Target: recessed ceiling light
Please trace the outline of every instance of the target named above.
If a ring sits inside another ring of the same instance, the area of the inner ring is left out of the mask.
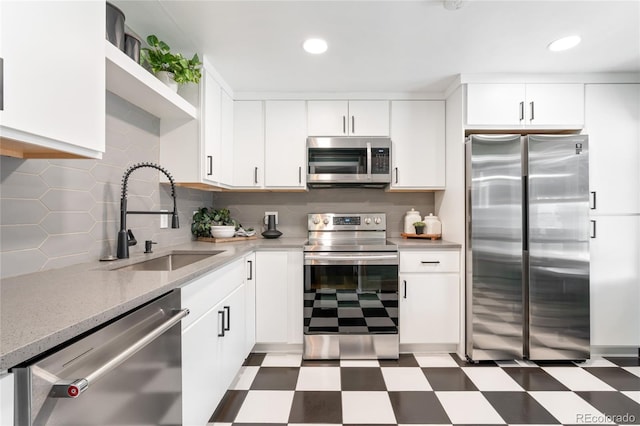
[[[562,51],[570,49],[576,46],[581,42],[581,38],[576,35],[564,37],[554,41],[548,45],[548,49],[552,51]]]
[[[326,41],[322,39],[316,38],[312,38],[304,41],[303,46],[304,50],[312,54],[322,54],[327,50],[328,46]]]

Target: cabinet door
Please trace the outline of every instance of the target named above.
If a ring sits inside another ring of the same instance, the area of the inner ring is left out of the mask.
[[[526,84],[526,126],[545,127],[580,128],[584,125],[584,84]]]
[[[349,101],[348,133],[352,136],[389,136],[389,101]]]
[[[14,377],[13,373],[8,373],[5,375],[0,375],[0,425],[14,425]]]
[[[287,252],[257,252],[256,257],[256,339],[257,343],[283,343],[287,341],[288,337],[287,323],[288,319],[288,304],[286,270],[287,272]]]
[[[221,184],[231,185],[233,180],[233,156],[234,152],[233,148],[234,138],[234,103],[232,98],[223,90],[221,92],[221,133],[220,162],[220,174],[217,179]]]
[[[400,343],[404,344],[459,343],[459,275],[447,273],[435,274],[400,274]]]
[[[525,84],[467,84],[467,90],[466,123],[468,127],[479,126],[507,126],[512,127],[524,124],[522,120],[524,115],[525,88]]]
[[[245,313],[245,346],[244,357],[246,358],[252,350],[256,342],[256,272],[255,267],[256,261],[256,257],[255,253],[244,257],[245,267]]]
[[[223,386],[223,381],[218,377],[221,352],[220,337],[217,335],[222,333],[222,319],[224,312],[219,304],[210,309],[207,313],[182,332],[182,385],[183,389],[182,402],[183,425],[206,425],[209,419],[227,388]]]
[[[223,301],[218,307],[219,311],[224,312],[224,335],[218,341],[220,346],[219,353],[221,353],[218,374],[219,385],[223,388],[222,395],[228,389],[239,370],[245,358],[246,315],[245,306],[245,286],[240,286]],[[214,414],[212,410],[210,414]]]
[[[344,136],[348,135],[348,101],[340,100],[321,100],[317,101],[307,101],[308,133],[309,136]]]
[[[265,186],[269,188],[306,188],[306,138],[307,134],[306,121],[306,103],[302,101],[265,101]]]
[[[596,218],[596,237],[590,241],[591,334],[591,344],[595,346],[640,346],[640,274],[640,216],[609,216]]]
[[[221,134],[222,114],[221,106],[222,98],[222,91],[220,86],[206,69],[203,73],[203,86],[201,110],[202,132],[202,148],[203,154],[201,160],[202,180],[216,182],[221,180],[221,167],[222,163],[221,159],[222,133]]]
[[[602,214],[617,214],[640,213],[640,141],[640,84],[586,84],[585,105],[585,132],[589,137],[589,184],[591,191],[595,192],[596,199],[595,208],[591,213]]]
[[[50,154],[54,151],[71,154],[86,157],[100,158],[105,149],[105,6],[104,2],[64,2],[38,1],[30,2],[12,1],[2,3],[0,30],[0,55],[3,59],[3,107],[0,111],[0,133],[2,137],[26,142],[37,146],[34,150]],[[19,147],[12,147],[9,141],[1,140],[2,154],[18,156]],[[25,157],[29,157],[29,149],[25,148]]]
[[[445,185],[445,105],[444,101],[391,101],[391,128],[393,171],[391,189],[444,189]]]
[[[284,252],[256,252],[256,343],[302,343],[303,323],[303,259],[301,251],[288,251]]]
[[[235,101],[234,105],[233,162],[233,185],[239,187],[260,187],[264,185],[264,117],[262,101]]]

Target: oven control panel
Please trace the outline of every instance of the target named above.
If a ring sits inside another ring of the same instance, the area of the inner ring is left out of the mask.
[[[317,213],[313,214],[308,214],[308,231],[322,231],[359,230],[386,231],[386,213],[363,213],[357,214],[335,213]]]

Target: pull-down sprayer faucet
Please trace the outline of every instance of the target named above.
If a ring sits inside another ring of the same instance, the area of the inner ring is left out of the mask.
[[[117,258],[121,259],[125,258],[129,258],[129,247],[138,243],[130,230],[127,230],[126,223],[126,218],[127,214],[168,214],[172,215],[172,222],[171,227],[175,229],[179,227],[179,221],[176,204],[175,183],[171,175],[165,169],[158,165],[153,163],[143,162],[144,163],[135,164],[127,169],[124,174],[122,181],[122,188],[120,204],[120,229],[118,233],[117,248]],[[143,167],[147,167],[156,169],[163,173],[169,180],[171,185],[171,196],[173,200],[173,212],[161,211],[127,211],[127,185],[130,174],[135,170]]]

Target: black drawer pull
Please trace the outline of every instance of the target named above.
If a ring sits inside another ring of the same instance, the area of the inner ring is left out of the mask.
[[[422,264],[440,264],[440,261],[421,261]]]

